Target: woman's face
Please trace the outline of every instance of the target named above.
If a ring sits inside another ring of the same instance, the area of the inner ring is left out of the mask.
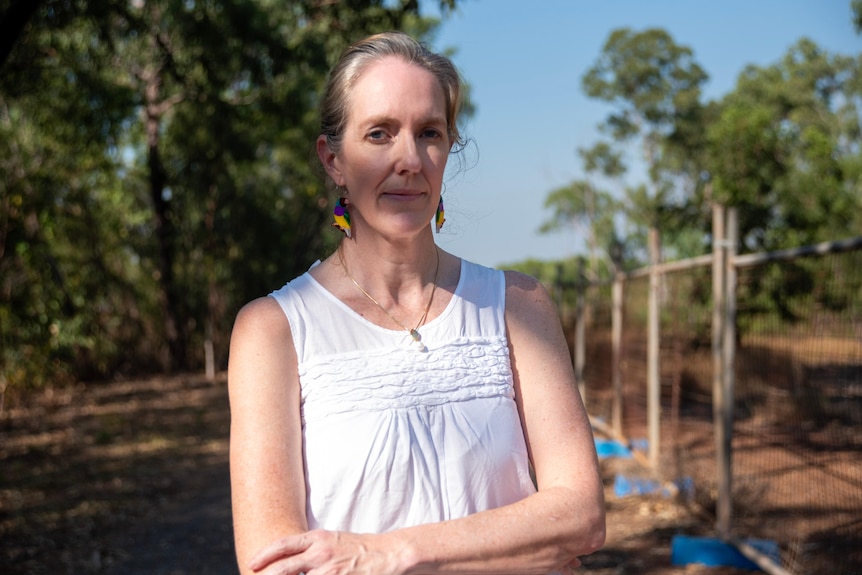
[[[323,136],[318,141],[318,150],[325,167],[336,184],[347,189],[352,226],[358,226],[363,232],[369,229],[392,239],[413,235],[428,226],[439,201],[443,175],[451,144],[448,137],[444,93],[437,80],[430,72],[396,57],[387,57],[370,65],[363,71],[349,96],[348,115],[340,152],[337,156],[330,151]]]

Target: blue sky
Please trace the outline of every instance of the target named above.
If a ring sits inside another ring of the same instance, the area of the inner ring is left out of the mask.
[[[583,238],[574,230],[542,235],[536,231],[549,214],[542,206],[547,193],[582,176],[576,149],[593,145],[598,139],[596,127],[611,109],[583,95],[580,78],[598,57],[610,31],[625,26],[637,31],[656,26],[667,30],[677,43],[691,48],[698,63],[711,76],[705,87],[706,99],[718,99],[734,88],[737,76],[747,64],[766,65],[775,64],[798,39],[808,37],[831,54],[855,55],[862,52],[862,36],[856,35],[851,24],[850,0],[460,0],[458,10],[445,20],[433,46],[437,49],[455,48],[453,60],[471,86],[478,113],[463,128],[474,143],[466,154],[468,167],[449,178],[445,190],[447,221],[437,242],[445,249],[477,263],[498,267],[530,258],[545,260],[559,259],[583,252]]]

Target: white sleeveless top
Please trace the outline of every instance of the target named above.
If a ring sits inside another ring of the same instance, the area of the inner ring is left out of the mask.
[[[301,410],[309,528],[374,533],[450,519],[509,504],[536,491],[529,475],[527,450],[515,401],[504,319],[505,283],[504,273],[462,260],[460,280],[455,294],[442,314],[420,328],[424,352],[411,346],[412,339],[406,331],[381,328],[357,314],[306,273],[272,293],[289,320],[296,349],[301,390]]]

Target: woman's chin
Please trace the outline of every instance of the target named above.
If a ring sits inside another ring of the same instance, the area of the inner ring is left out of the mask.
[[[413,219],[404,218],[388,222],[386,226],[379,229],[377,233],[393,241],[412,241],[422,237],[425,233],[430,232],[431,226],[430,222]]]

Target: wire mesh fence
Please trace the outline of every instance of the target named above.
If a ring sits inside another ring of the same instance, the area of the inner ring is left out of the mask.
[[[738,267],[731,465],[731,536],[745,540],[774,540],[780,550],[779,568],[797,574],[862,574],[862,249]],[[713,302],[710,267],[701,265],[662,274],[659,291],[660,335],[658,359],[660,367],[660,465],[653,471],[665,480],[692,487],[684,493],[699,510],[715,515],[719,497],[712,338]],[[591,416],[609,421],[614,420],[614,372],[617,368],[623,400],[620,410],[622,434],[635,443],[648,436],[647,366],[648,360],[647,328],[649,276],[641,275],[626,279],[623,292],[619,366],[614,365],[611,285],[593,285],[584,289],[583,394]]]
[[[739,270],[739,318],[744,328],[737,357],[737,383],[734,446],[735,522],[739,533],[779,540],[787,568],[798,573],[862,573],[862,251],[856,251]]]

